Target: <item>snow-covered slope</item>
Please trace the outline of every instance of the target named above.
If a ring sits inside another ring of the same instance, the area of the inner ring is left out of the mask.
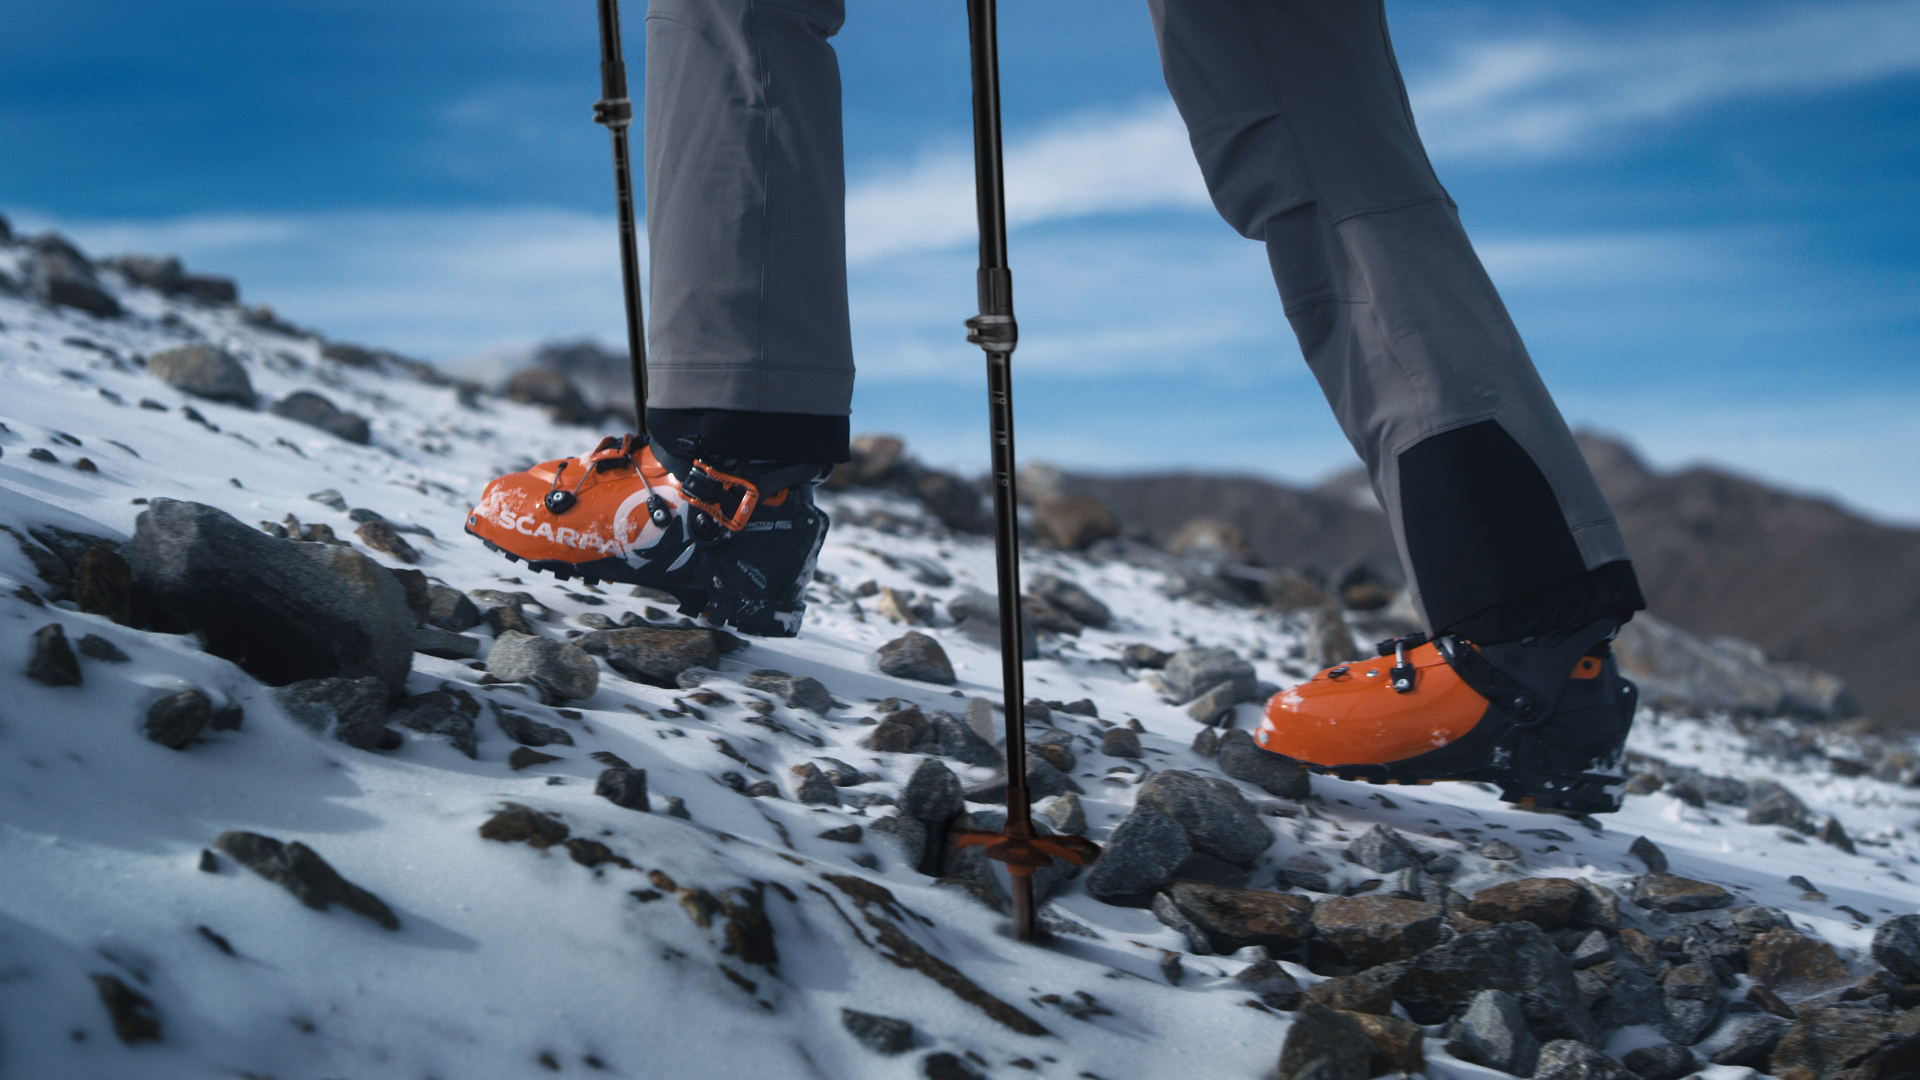
[[[1047,910],[1059,932],[1044,946],[1010,941],[1002,917],[961,889],[933,885],[871,832],[851,845],[819,834],[886,814],[886,805],[819,807],[796,802],[790,767],[831,756],[875,775],[841,795],[897,797],[920,758],[862,749],[880,698],[962,713],[970,695],[998,699],[998,656],[949,626],[928,626],[957,669],[954,688],[897,680],[873,667],[874,650],[904,632],[859,595],[865,582],[944,600],[994,581],[987,542],[949,534],[891,495],[825,495],[834,519],[804,634],[725,655],[705,701],[603,672],[595,695],[555,710],[463,662],[416,655],[410,693],[454,685],[568,732],[553,761],[511,769],[513,742],[483,713],[476,759],[429,735],[377,754],[318,737],[287,719],[269,689],[187,637],[137,631],[18,590],[45,590],[25,554],[0,538],[0,1077],[398,1078],[569,1075],[875,1078],[920,1074],[932,1054],[993,1077],[1270,1077],[1292,1014],[1255,1007],[1235,975],[1249,957],[1187,956],[1175,986],[1166,959],[1188,942],[1145,910],[1105,905],[1070,883]],[[407,372],[323,359],[319,342],[249,326],[236,311],[167,299],[105,278],[130,314],[105,320],[0,294],[0,524],[130,536],[146,499],[210,503],[249,523],[294,517],[351,535],[348,517],[307,497],[328,488],[396,523],[424,526],[418,568],[453,587],[531,592],[540,632],[561,639],[587,615],[647,614],[648,600],[528,574],[462,534],[468,502],[491,475],[585,449],[598,433],[552,426],[538,410],[426,383]],[[1645,868],[1627,849],[1641,835],[1665,849],[1676,873],[1718,883],[1840,946],[1861,970],[1873,923],[1920,906],[1912,788],[1763,757],[1728,723],[1642,715],[1634,748],[1714,774],[1786,780],[1818,815],[1836,815],[1861,848],[1858,856],[1663,793],[1635,797],[1596,828],[1520,812],[1473,786],[1379,789],[1315,777],[1313,798],[1297,805],[1240,784],[1276,838],[1253,869],[1261,886],[1291,857],[1319,852],[1336,891],[1375,876],[1340,853],[1377,822],[1459,862],[1448,886],[1464,894],[1518,876],[1580,877],[1623,889]],[[1282,617],[1166,599],[1153,569],[1036,551],[1025,566],[1074,580],[1114,609],[1111,627],[1048,641],[1028,673],[1032,697],[1095,702],[1100,718],[1055,713],[1074,741],[1090,834],[1098,840],[1127,813],[1147,772],[1172,768],[1218,776],[1215,762],[1189,749],[1199,728],[1119,658],[1125,645],[1232,647],[1277,685],[1302,677],[1299,631]],[[366,446],[260,411],[190,398],[142,372],[135,359],[191,340],[216,344],[240,359],[264,401],[308,389],[372,421]],[[339,907],[316,911],[208,847],[228,829],[302,842],[393,909],[397,932]],[[245,724],[174,751],[141,736],[150,703],[189,684],[245,708]],[[535,808],[619,857],[590,868],[564,849],[484,840],[478,829],[507,802]],[[23,675],[33,633],[53,621],[74,641],[97,634],[129,657],[120,663],[81,657],[82,685],[50,687]],[[742,680],[768,668],[819,679],[844,706],[820,715],[763,702]],[[115,1037],[94,978],[111,975],[152,1002],[161,1038],[127,1045]],[[656,813],[635,813],[594,794],[606,752],[647,771]],[[863,1047],[841,1022],[843,1007],[912,1022],[912,1052],[886,1057]],[[1136,719],[1145,759],[1102,757],[1100,732]],[[1449,1056],[1429,1039],[1428,1076],[1499,1076]],[[745,797],[719,779],[732,770],[776,785],[777,796]],[[992,770],[948,762],[968,785],[990,781]],[[1519,859],[1482,856],[1493,838],[1517,844]],[[661,813],[666,795],[683,799],[688,819]],[[1795,874],[1827,895],[1805,900]],[[1303,986],[1322,978],[1289,962]]]

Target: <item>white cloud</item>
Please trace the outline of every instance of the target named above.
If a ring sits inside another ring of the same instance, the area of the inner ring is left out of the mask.
[[[1649,27],[1629,37],[1571,33],[1477,44],[1462,48],[1446,71],[1412,79],[1409,91],[1422,133],[1435,156],[1456,156],[1494,151],[1548,154],[1576,148],[1584,136],[1621,125],[1664,119],[1733,99],[1828,90],[1920,70],[1920,3],[1915,0],[1860,0],[1762,9],[1737,25],[1708,28]]]

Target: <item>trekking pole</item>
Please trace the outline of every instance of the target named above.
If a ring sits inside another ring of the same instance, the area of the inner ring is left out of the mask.
[[[602,96],[593,106],[594,122],[605,125],[610,131],[617,203],[626,323],[636,410],[637,433],[644,437],[648,434],[647,419],[646,363],[635,206],[633,196],[628,133],[633,115],[622,52],[617,0],[598,0]]]
[[[968,0],[976,187],[980,254],[977,284],[980,314],[967,320],[968,341],[984,349],[987,369],[1000,638],[1006,732],[1007,822],[1002,832],[956,831],[955,846],[981,845],[986,856],[1007,864],[1012,895],[1012,918],[1017,939],[1030,942],[1035,936],[1032,872],[1059,858],[1082,866],[1099,856],[1098,845],[1077,836],[1037,836],[1033,826],[1026,768],[1022,618],[1018,560],[1018,533],[1010,357],[1017,342],[1007,245],[995,13],[995,0]]]

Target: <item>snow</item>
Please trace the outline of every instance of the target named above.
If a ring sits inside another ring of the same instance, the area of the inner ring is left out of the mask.
[[[571,733],[556,762],[513,772],[505,762],[514,745],[483,712],[477,761],[426,735],[380,755],[319,738],[285,718],[264,686],[185,637],[130,630],[62,603],[40,608],[6,594],[39,581],[11,540],[0,541],[0,1076],[27,1077],[509,1077],[543,1072],[658,1077],[899,1077],[932,1050],[977,1055],[991,1076],[1270,1076],[1288,1023],[1233,989],[1237,958],[1187,956],[1182,984],[1168,986],[1160,961],[1184,941],[1146,911],[1106,906],[1070,885],[1050,909],[1084,929],[1035,946],[1011,940],[1003,919],[960,891],[934,886],[874,841],[848,846],[817,834],[884,813],[795,803],[789,767],[830,755],[883,778],[841,793],[897,792],[919,760],[860,749],[871,701],[894,696],[960,714],[969,695],[999,699],[997,653],[936,626],[960,680],[951,690],[880,675],[871,653],[904,629],[863,608],[854,588],[867,581],[945,599],[995,580],[988,541],[885,525],[884,515],[918,520],[914,506],[868,492],[823,497],[834,519],[804,634],[731,653],[705,686],[733,703],[685,709],[687,693],[631,683],[603,669],[600,690],[569,717],[454,661],[415,656],[412,693],[452,683]],[[462,533],[468,502],[492,475],[588,448],[601,433],[552,425],[537,409],[484,397],[473,406],[404,372],[344,367],[319,355],[319,342],[249,327],[237,315],[117,287],[129,317],[106,321],[0,294],[0,523],[131,535],[144,498],[210,503],[249,523],[293,516],[351,535],[350,521],[306,496],[326,487],[397,522],[427,526],[419,569],[458,588],[527,590],[546,608],[543,632],[562,637],[580,614],[642,611],[649,601],[526,573]],[[1580,877],[1621,888],[1643,868],[1627,849],[1641,835],[1665,849],[1676,873],[1719,883],[1861,957],[1873,933],[1837,906],[1880,919],[1920,907],[1913,789],[1760,758],[1727,721],[1642,714],[1632,748],[1711,773],[1784,781],[1818,814],[1835,814],[1861,846],[1857,857],[1664,794],[1633,797],[1598,830],[1513,809],[1473,785],[1378,789],[1316,776],[1317,801],[1294,807],[1242,786],[1276,833],[1254,882],[1292,854],[1319,851],[1346,884],[1368,876],[1338,850],[1378,821],[1462,862],[1452,887],[1464,892],[1523,873]],[[1115,609],[1113,627],[1050,642],[1027,670],[1030,697],[1095,701],[1104,720],[1142,723],[1147,767],[1218,773],[1188,748],[1197,727],[1117,662],[1125,644],[1232,646],[1277,686],[1304,678],[1298,629],[1279,617],[1167,599],[1153,570],[1032,551],[1023,568],[1075,580]],[[128,362],[192,338],[239,356],[263,401],[310,389],[372,420],[373,445],[357,446],[269,414],[185,397]],[[224,856],[203,873],[202,851],[233,828],[306,843],[399,915],[397,933],[341,908],[316,912]],[[824,873],[878,880],[912,913],[898,924],[919,945],[1053,1033],[1022,1036],[871,947],[872,927]],[[761,883],[779,957],[773,971],[728,956],[721,920],[702,928],[647,875],[718,893]],[[173,752],[140,736],[149,703],[188,684],[245,707],[245,725]],[[564,851],[485,841],[476,830],[505,801],[548,811],[635,865],[584,867]],[[1056,713],[1075,740],[1091,835],[1099,840],[1131,807],[1138,766],[1098,754],[1099,722]],[[84,685],[48,688],[20,673],[32,633],[47,623],[109,639],[131,657],[124,665],[83,659]],[[819,678],[846,707],[824,718],[775,706],[776,732],[745,709],[744,675],[762,667]],[[164,1039],[128,1047],[116,1040],[88,976],[118,976],[156,1003]],[[633,813],[594,795],[595,751],[609,751],[647,771],[656,813]],[[912,1021],[913,1055],[886,1059],[860,1047],[839,1022],[843,1006]],[[775,781],[781,798],[745,799],[716,780],[728,769]],[[1499,1076],[1450,1058],[1430,1039],[1430,1077]],[[1476,851],[1495,837],[1522,848],[1519,867],[1495,865]],[[1109,1011],[1076,1017],[1041,997],[1079,992]],[[912,559],[936,563],[953,581],[932,587],[915,579]],[[691,822],[662,814],[665,795],[684,798]],[[1807,902],[1790,875],[1808,877],[1829,899]],[[879,872],[852,862],[863,851],[881,857]],[[991,772],[953,764],[968,784]],[[752,764],[722,756],[723,738]]]

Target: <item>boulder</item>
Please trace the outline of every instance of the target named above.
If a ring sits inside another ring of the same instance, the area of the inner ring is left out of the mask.
[[[861,742],[862,747],[878,752],[899,753],[916,753],[937,748],[940,733],[917,707],[911,706],[886,714]]]
[[[1600,1035],[1583,1001],[1569,960],[1538,927],[1529,922],[1516,922],[1465,933],[1416,955],[1395,983],[1394,995],[1417,1023],[1442,1023],[1484,989],[1499,989],[1518,1000],[1531,1030],[1542,1040],[1568,1037],[1591,1043]]]
[[[615,766],[603,770],[596,780],[595,793],[618,806],[642,812],[650,812],[646,770]]]
[[[1351,1012],[1387,1014],[1392,1012],[1394,1004],[1394,983],[1405,972],[1405,961],[1377,966],[1355,974],[1336,976],[1315,984],[1305,995],[1308,999],[1329,1007]]]
[[[549,415],[555,423],[580,425],[597,423],[602,415],[601,411],[590,404],[580,390],[564,375],[555,371],[535,367],[519,370],[501,386],[501,393],[511,400],[520,403],[546,406]]]
[[[428,624],[444,630],[459,633],[478,625],[481,620],[480,611],[471,599],[461,590],[440,583],[428,583],[428,608],[425,620]]]
[[[452,746],[471,759],[477,756],[477,737],[474,727],[474,718],[477,714],[477,703],[463,691],[459,699],[448,690],[438,690],[406,699],[386,720],[393,725],[420,733],[446,738]]]
[[[686,670],[697,667],[714,668],[722,651],[721,640],[714,630],[701,628],[627,627],[614,630],[596,630],[583,635],[573,643],[589,654],[603,656],[614,671],[631,680],[667,688],[678,688],[677,677]]]
[[[1003,765],[1003,757],[997,748],[989,741],[980,737],[968,724],[943,710],[933,710],[926,717],[935,735],[935,752],[941,756],[974,766],[995,767]]]
[[[1216,759],[1221,772],[1234,779],[1251,784],[1277,797],[1296,801],[1307,796],[1311,789],[1310,774],[1304,765],[1292,759],[1260,749],[1244,730],[1230,729],[1217,736]],[[1115,728],[1109,731],[1108,735],[1127,730]]]
[[[488,704],[502,732],[522,746],[537,747],[555,744],[573,745],[572,736],[565,729],[539,722],[497,701],[489,701]]]
[[[440,658],[460,660],[473,659],[479,655],[481,644],[480,638],[454,633],[429,624],[414,628],[413,634],[413,647],[416,652]]]
[[[267,684],[281,686],[308,679],[375,677],[391,692],[401,692],[411,665],[413,617],[402,587],[386,569],[351,548],[274,539],[207,505],[155,498],[137,520],[134,538],[122,549],[139,595],[203,637],[208,652],[231,660]]]
[[[1729,906],[1734,900],[1734,895],[1717,885],[1663,873],[1649,873],[1639,878],[1631,898],[1641,907],[1675,913],[1707,910]]]
[[[1721,1011],[1720,984],[1710,968],[1702,963],[1692,962],[1677,966],[1667,974],[1662,983],[1667,1019],[1662,1032],[1673,1042],[1688,1045],[1698,1041],[1719,1020]]]
[[[797,677],[773,669],[764,669],[750,673],[743,682],[746,688],[771,693],[789,708],[802,709],[824,717],[834,706],[833,698],[827,689],[819,680],[809,677]]]
[[[363,750],[393,750],[402,744],[402,736],[384,725],[389,715],[387,686],[375,677],[365,676],[357,679],[333,678],[306,680],[276,688],[275,697],[288,716],[310,730]]]
[[[926,861],[928,841],[928,828],[924,822],[901,815],[891,815],[872,821],[867,830],[870,836],[879,838],[882,845],[891,848],[903,866],[916,870]]]
[[[1230,862],[1247,863],[1273,844],[1275,836],[1233,784],[1216,778],[1205,778],[1180,770],[1164,770],[1151,775],[1138,789],[1135,812],[1148,809],[1177,823],[1185,831],[1191,848]]]
[[[1511,995],[1496,989],[1486,989],[1478,992],[1459,1021],[1455,1038],[1472,1051],[1472,1061],[1520,1077],[1531,1077],[1542,1045],[1530,1032],[1518,1001]]]
[[[300,842],[285,843],[263,835],[240,831],[227,831],[218,836],[213,846],[269,881],[282,886],[304,905],[325,912],[334,902],[367,917],[388,930],[399,930],[399,921],[387,905],[372,893],[346,880],[318,854]]]
[[[794,781],[793,798],[800,803],[810,805],[827,805],[838,806],[841,802],[835,783],[815,764],[809,762],[794,766],[790,771]]]
[[[1853,982],[1852,976],[1828,943],[1788,928],[1774,927],[1752,938],[1747,945],[1749,974],[1789,1003],[1799,1002]]]
[[[1161,682],[1169,696],[1179,703],[1189,702],[1222,683],[1230,684],[1230,693],[1236,702],[1254,698],[1257,679],[1252,665],[1232,650],[1225,648],[1196,648],[1181,650],[1172,654],[1161,673]]]
[[[1686,1047],[1671,1043],[1658,1046],[1640,1047],[1625,1054],[1622,1061],[1628,1071],[1640,1080],[1681,1080],[1695,1072],[1697,1061]]]
[[[913,1024],[904,1020],[842,1007],[841,1012],[842,1024],[855,1040],[870,1051],[885,1056],[895,1056],[912,1048],[914,1034]]]
[[[1843,1004],[1803,1010],[1774,1048],[1767,1069],[1780,1080],[1891,1080],[1895,1077],[1912,1075],[1920,1061],[1920,1012],[1892,1013]]]
[[[1135,906],[1144,905],[1152,892],[1171,881],[1175,870],[1191,853],[1186,831],[1177,821],[1148,807],[1136,806],[1107,838],[1102,856],[1087,873],[1084,886],[1089,894],[1105,902]]]
[[[1637,1080],[1621,1064],[1590,1046],[1571,1039],[1560,1039],[1546,1043],[1540,1051],[1535,1070],[1531,1075],[1534,1080]]]
[[[598,690],[598,669],[589,655],[576,644],[527,634],[509,632],[498,636],[487,660],[487,671],[504,681],[528,683],[538,688],[553,700],[578,700],[590,697]]]
[[[1784,786],[1772,781],[1758,781],[1749,786],[1746,817],[1749,824],[1782,826],[1802,831],[1813,831],[1808,809],[1800,799]]]
[[[130,626],[136,624],[130,567],[114,546],[96,543],[89,546],[73,566],[73,590],[75,605],[83,612],[102,615],[121,625]]]
[[[156,700],[148,709],[145,718],[144,731],[148,739],[175,750],[181,750],[209,724],[213,717],[211,701],[205,693],[196,688],[188,687]]]
[[[916,631],[910,631],[901,637],[885,644],[876,652],[876,664],[882,673],[899,678],[942,685],[953,685],[956,680],[954,670],[943,649],[935,639]]]
[[[72,244],[56,234],[49,233],[34,240],[28,267],[28,287],[33,296],[49,306],[68,306],[103,318],[121,315],[121,307],[112,295],[102,289],[90,263]]]
[[[1279,1059],[1277,1080],[1366,1080],[1370,1076],[1371,1042],[1359,1022],[1348,1014],[1308,1001],[1295,1015],[1287,1031]]]
[[[256,404],[256,397],[245,369],[235,357],[219,348],[204,344],[191,344],[155,353],[149,357],[146,369],[148,374],[188,394],[205,399],[251,408]]]
[[[899,814],[942,828],[964,810],[962,788],[959,778],[937,758],[929,757],[922,760],[902,790],[898,802]]]
[[[1034,575],[1026,582],[1028,592],[1062,610],[1083,625],[1098,629],[1107,627],[1112,618],[1110,609],[1080,586],[1055,575],[1042,573]]]
[[[47,686],[76,686],[82,684],[82,674],[77,660],[60,624],[51,622],[33,634],[25,671],[26,675]]]
[[[1873,959],[1905,982],[1920,982],[1920,914],[1905,914],[1891,917],[1882,923],[1873,936],[1871,949]]]
[[[1525,920],[1545,930],[1555,930],[1567,924],[1574,915],[1582,895],[1580,887],[1570,880],[1555,878],[1530,878],[1493,885],[1476,893],[1465,911],[1470,918],[1489,923],[1504,923]]]
[[[1791,1020],[1764,1012],[1730,1014],[1712,1033],[1695,1047],[1698,1054],[1714,1064],[1759,1069],[1767,1068],[1771,1056],[1782,1037],[1792,1026]],[[1674,1080],[1683,1080],[1691,1071],[1690,1065],[1687,1070],[1674,1074]],[[1643,1074],[1645,1080],[1654,1080],[1653,1074]],[[1630,1054],[1627,1061],[1631,1068],[1633,1062]]]
[[[1412,1076],[1425,1072],[1424,1045],[1425,1032],[1418,1026],[1391,1014],[1350,1012],[1349,1016],[1359,1023],[1369,1043],[1371,1051],[1368,1070],[1370,1076]]]
[[[1317,936],[1340,953],[1353,967],[1362,968],[1408,959],[1439,943],[1443,918],[1438,904],[1383,896],[1367,895],[1350,897],[1330,897],[1316,903],[1312,910],[1312,925]]]
[[[1312,902],[1301,896],[1190,881],[1176,881],[1165,890],[1171,903],[1205,935],[1215,953],[1225,954],[1256,944],[1275,950],[1291,950],[1312,935]]]
[[[1102,732],[1101,753],[1106,756],[1134,760],[1142,758],[1144,753],[1140,742],[1138,733],[1127,727],[1117,726]]]
[[[1031,519],[1034,529],[1047,541],[1060,548],[1072,551],[1082,550],[1096,541],[1118,536],[1120,532],[1118,523],[1102,501],[1087,495],[1057,494],[1043,497],[1035,505]]]
[[[1346,860],[1378,873],[1387,874],[1422,865],[1418,850],[1397,832],[1381,824],[1376,824],[1346,848],[1343,854]]]
[[[370,427],[367,419],[357,414],[339,409],[327,398],[317,393],[301,390],[275,403],[268,409],[272,414],[325,431],[349,442],[364,445],[370,443]]]

